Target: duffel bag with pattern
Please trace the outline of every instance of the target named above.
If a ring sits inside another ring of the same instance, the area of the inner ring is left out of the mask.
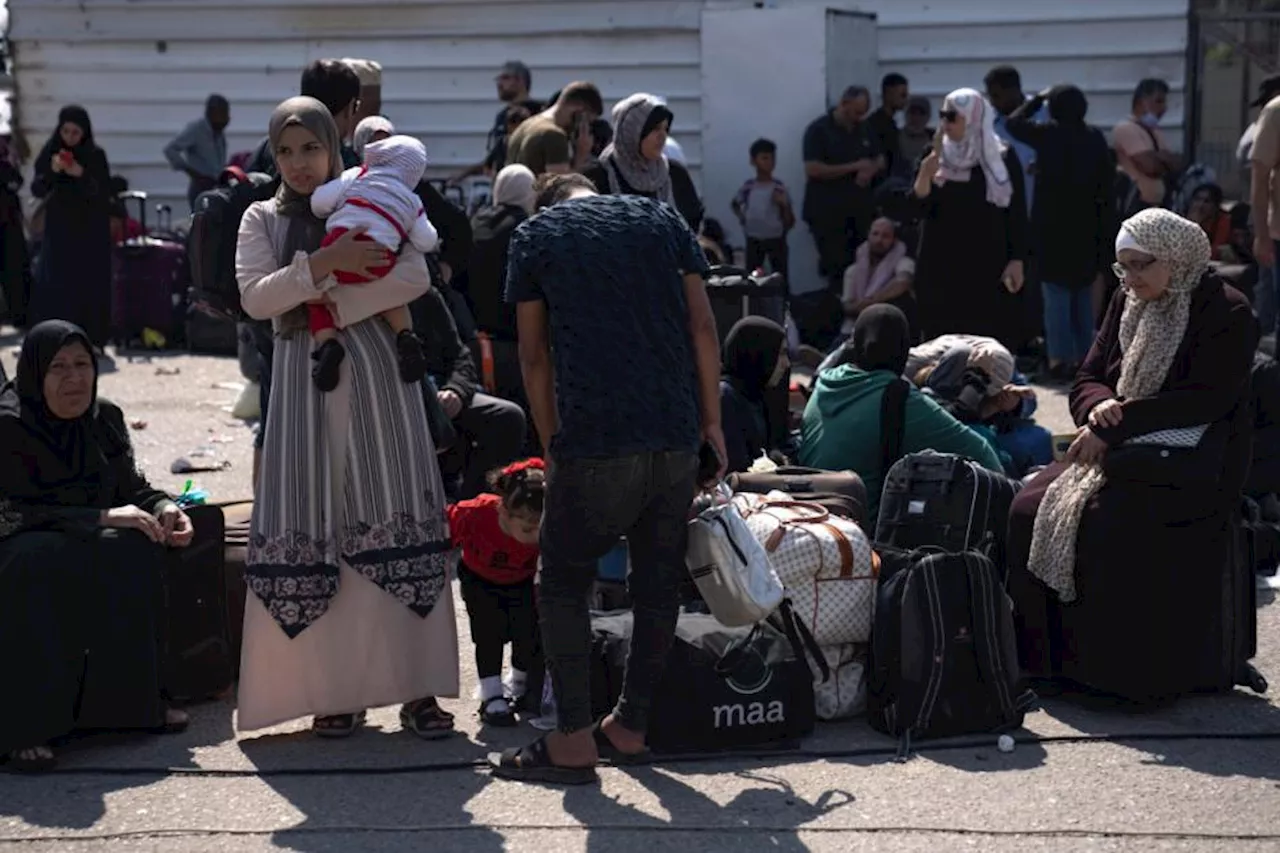
[[[820,647],[866,642],[870,640],[879,562],[864,532],[852,521],[829,513],[823,506],[793,500],[786,493],[774,492],[764,495],[739,494],[733,499],[753,535],[762,543],[791,600],[796,616],[808,627]]]

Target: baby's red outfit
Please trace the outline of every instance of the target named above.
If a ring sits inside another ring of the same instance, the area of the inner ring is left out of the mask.
[[[339,269],[333,273],[335,279],[341,285],[362,284],[375,281],[389,274],[395,268],[394,256],[387,263],[370,269],[371,275],[367,276]],[[313,303],[308,305],[308,327],[312,335],[323,330],[337,328],[332,313],[326,304]],[[380,215],[392,224],[400,235],[402,242],[408,242],[409,236],[396,220],[385,211],[373,204],[362,199],[347,199],[346,204],[365,207]],[[351,229],[344,227],[337,227],[327,232],[321,244],[321,248],[327,247],[335,242]],[[357,242],[375,242],[372,237],[362,233],[355,238]]]
[[[493,494],[484,494],[476,498],[459,502],[448,506],[448,517],[453,544],[462,549],[462,563],[468,569],[490,583],[504,586],[529,581],[536,572],[539,545],[520,543],[503,532],[499,520],[498,509],[501,505],[501,498]]]

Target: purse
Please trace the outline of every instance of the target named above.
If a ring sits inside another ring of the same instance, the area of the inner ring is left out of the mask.
[[[1102,466],[1108,481],[1121,481],[1168,488],[1214,487],[1221,476],[1226,448],[1226,422],[1217,424],[1164,429],[1134,436],[1104,454]]]
[[[723,626],[734,627],[755,624],[769,617],[784,600],[784,588],[764,547],[751,532],[737,507],[730,502],[705,509],[689,522],[686,564],[700,594],[711,613]]]

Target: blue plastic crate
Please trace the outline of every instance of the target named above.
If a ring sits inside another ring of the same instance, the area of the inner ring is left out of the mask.
[[[618,583],[625,583],[629,567],[629,552],[626,540],[622,539],[612,550],[598,561],[597,579]]]

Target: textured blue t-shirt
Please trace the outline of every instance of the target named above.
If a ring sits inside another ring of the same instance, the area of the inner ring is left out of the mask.
[[[682,275],[707,273],[707,262],[694,236],[675,209],[646,198],[621,195],[579,197],[549,207],[518,226],[510,242],[506,291],[508,302],[545,301],[548,311],[559,425],[550,450],[556,458],[609,458],[653,451],[697,451],[700,440],[697,374]]]

